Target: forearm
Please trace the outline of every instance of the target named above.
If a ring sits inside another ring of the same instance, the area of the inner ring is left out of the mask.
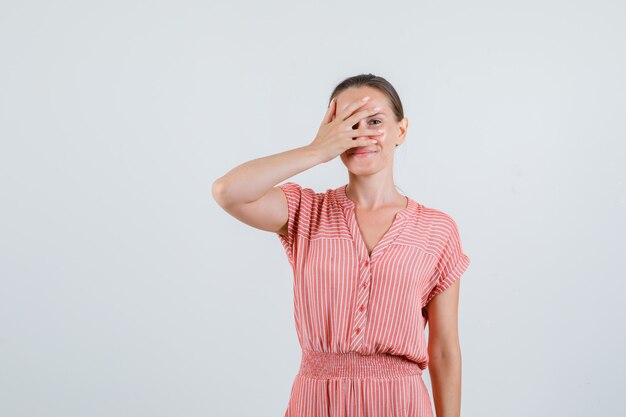
[[[461,395],[461,374],[462,362],[460,352],[445,356],[437,356],[430,358],[428,367],[432,386],[433,398],[437,417],[460,417]]]
[[[234,203],[246,203],[254,201],[261,197],[275,185],[322,162],[319,154],[312,146],[308,145],[248,161],[232,169],[213,183],[213,194],[217,196],[224,205]]]

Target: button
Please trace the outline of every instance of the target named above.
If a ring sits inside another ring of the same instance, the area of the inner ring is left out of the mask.
[[[369,266],[369,260],[365,260],[364,264],[366,265],[364,266]]]
[[[363,289],[367,288],[367,284],[368,285],[366,281],[365,284],[364,282],[362,287],[365,288]]]
[[[361,329],[360,328],[356,328],[355,331],[357,334],[359,333]]]
[[[362,304],[359,308],[360,311],[364,311],[364,309],[365,309],[363,305]]]

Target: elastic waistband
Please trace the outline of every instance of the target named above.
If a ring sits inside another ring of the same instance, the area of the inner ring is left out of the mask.
[[[303,376],[322,379],[329,378],[391,378],[412,375],[422,375],[422,370],[418,364],[402,356],[386,354],[380,354],[364,355],[356,352],[338,353],[319,352],[308,350],[302,350],[302,356],[299,374]]]

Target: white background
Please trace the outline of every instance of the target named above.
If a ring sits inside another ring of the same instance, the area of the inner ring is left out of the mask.
[[[396,150],[394,179],[402,191],[417,201],[450,214],[458,223],[464,249],[472,262],[461,283],[460,333],[463,356],[463,417],[626,415],[625,315],[626,151],[626,6],[621,1],[540,1],[299,2],[109,1],[3,1],[0,8],[0,415],[8,417],[167,416],[283,416],[300,359],[293,317],[291,270],[277,236],[245,225],[223,211],[211,197],[211,182],[241,162],[308,144],[313,140],[334,86],[348,76],[370,72],[387,78],[399,92],[409,123],[407,141]],[[289,179],[320,192],[347,183],[347,171],[338,158]]]

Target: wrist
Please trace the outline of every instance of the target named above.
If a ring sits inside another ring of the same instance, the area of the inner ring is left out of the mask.
[[[321,152],[317,147],[311,145],[307,145],[303,147],[303,149],[306,153],[316,165],[325,162],[325,161]]]

